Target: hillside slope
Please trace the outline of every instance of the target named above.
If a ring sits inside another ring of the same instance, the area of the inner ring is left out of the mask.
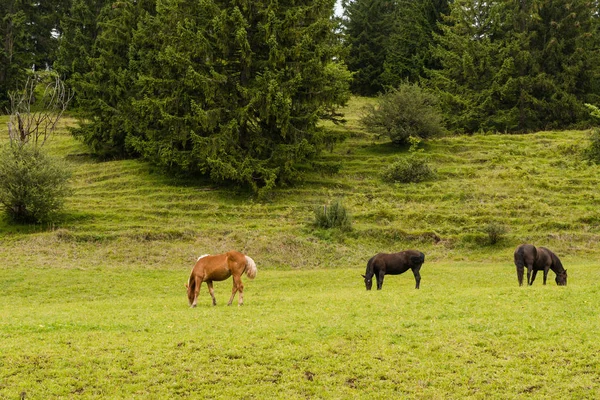
[[[346,110],[347,125],[326,127],[346,133],[350,137],[331,151],[323,153],[321,160],[341,165],[338,173],[305,172],[302,181],[274,192],[267,201],[258,201],[251,193],[235,188],[216,186],[206,181],[175,179],[155,172],[151,166],[136,160],[98,162],[87,156],[87,150],[63,129],[48,146],[51,152],[67,159],[74,172],[73,185],[76,191],[68,200],[63,221],[51,227],[16,227],[0,221],[0,256],[6,260],[3,266],[26,263],[73,267],[85,262],[97,266],[125,265],[164,268],[188,268],[198,254],[219,252],[234,248],[251,254],[265,269],[363,267],[370,255],[380,251],[397,251],[407,248],[419,248],[427,254],[427,260],[483,261],[490,260],[512,263],[512,249],[524,241],[550,247],[563,257],[582,260],[597,258],[600,235],[600,167],[586,164],[579,153],[586,144],[588,131],[541,132],[525,135],[494,135],[450,136],[429,141],[422,146],[437,174],[436,180],[417,184],[385,184],[378,176],[395,158],[406,156],[408,148],[396,148],[383,138],[379,139],[362,130],[358,123],[361,106],[367,99],[354,98]],[[320,207],[340,198],[353,217],[353,231],[346,233],[313,229],[314,207]],[[488,245],[483,229],[492,223],[508,229],[496,245]],[[6,119],[0,119],[0,139],[6,141]],[[64,124],[76,123],[67,119]]]

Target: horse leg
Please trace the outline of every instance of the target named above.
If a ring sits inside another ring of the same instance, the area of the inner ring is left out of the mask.
[[[420,266],[412,268],[416,283],[416,289],[419,289],[421,277],[420,274],[420,270],[421,266]]]
[[[191,307],[196,307],[199,293],[201,285],[203,281],[203,279],[197,276],[195,278],[195,283],[194,296],[193,301]]]
[[[533,270],[533,273],[532,273],[530,285],[532,285],[535,279],[537,274],[537,270]]]
[[[379,271],[378,275],[377,276],[377,290],[381,290],[382,288],[383,283],[384,279],[385,273],[384,271]]]
[[[529,266],[528,264],[527,269],[527,281],[528,285],[531,285],[533,283],[531,279],[532,272],[533,270],[533,266]]]
[[[213,306],[216,306],[216,299],[214,293],[213,282],[211,281],[207,281],[207,284],[211,298],[212,298]]]
[[[518,278],[519,286],[521,286],[523,285],[524,267],[523,265],[518,265],[516,268]]]
[[[228,305],[231,305],[233,301],[235,295],[239,290],[238,301],[238,305],[242,305],[243,303],[243,285],[241,280],[241,276],[233,276],[233,283],[232,294],[229,300]]]
[[[549,267],[545,267],[543,273],[543,285],[546,285],[547,276],[549,271]]]

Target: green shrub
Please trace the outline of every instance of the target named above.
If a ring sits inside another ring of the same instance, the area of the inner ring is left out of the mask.
[[[589,146],[584,150],[584,154],[587,160],[596,164],[600,164],[600,129],[594,129],[590,136],[589,141]]]
[[[338,228],[341,230],[351,230],[351,220],[350,215],[340,200],[336,200],[329,205],[330,206],[325,205],[321,207],[316,207],[314,210],[315,216],[314,225],[318,227],[327,229],[334,228]]]
[[[71,174],[55,160],[48,156],[38,148],[26,145],[18,145],[14,144],[4,147],[0,152],[0,204],[11,221],[21,223],[40,223],[52,221],[58,211],[62,208],[64,199],[70,192],[67,182]]]
[[[487,234],[488,244],[493,245],[499,242],[505,234],[506,234],[507,230],[506,226],[493,222],[485,225],[482,229],[483,233]]]
[[[432,179],[435,177],[435,172],[427,163],[427,159],[417,154],[411,154],[409,157],[398,159],[385,168],[381,176],[383,181],[393,183],[416,183]]]
[[[398,88],[390,91],[380,96],[376,106],[370,105],[364,108],[364,114],[360,121],[367,129],[381,136],[388,136],[396,144],[403,144],[408,143],[410,137],[427,138],[440,135],[445,131],[442,125],[442,115],[437,105],[437,98],[432,94],[426,92],[417,85],[413,84],[403,84]]]

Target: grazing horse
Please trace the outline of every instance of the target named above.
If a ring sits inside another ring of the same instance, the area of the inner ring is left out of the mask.
[[[226,253],[215,255],[206,254],[199,257],[195,265],[192,270],[187,284],[186,284],[188,300],[191,307],[196,307],[198,296],[202,282],[206,282],[212,299],[213,305],[216,305],[216,300],[214,294],[213,281],[223,281],[233,275],[233,287],[231,296],[227,305],[231,305],[235,295],[238,291],[238,305],[243,305],[243,284],[241,280],[241,275],[245,272],[249,279],[254,279],[257,273],[257,268],[255,262],[249,257],[237,251],[230,251]]]
[[[536,277],[537,271],[543,271],[543,284],[546,285],[548,272],[551,268],[556,274],[555,280],[557,285],[562,286],[567,286],[567,271],[563,266],[560,260],[553,252],[546,248],[542,247],[538,247],[528,244],[524,244],[517,247],[514,253],[514,262],[516,266],[519,286],[523,285],[524,266],[527,266],[527,279],[528,285],[532,285]]]
[[[416,289],[419,289],[420,281],[421,277],[419,272],[421,267],[425,260],[425,256],[422,252],[414,250],[407,250],[401,252],[388,254],[384,253],[380,253],[374,256],[368,261],[365,275],[362,275],[366,286],[366,290],[371,290],[372,286],[372,278],[374,274],[377,282],[377,290],[381,290],[385,275],[396,275],[401,274],[411,269],[414,275],[416,283]]]

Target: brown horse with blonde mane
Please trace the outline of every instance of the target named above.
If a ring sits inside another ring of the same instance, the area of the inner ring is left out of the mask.
[[[186,284],[188,300],[191,307],[196,307],[199,293],[202,282],[206,282],[212,299],[213,305],[216,305],[216,300],[214,294],[213,281],[223,281],[233,275],[233,287],[231,296],[229,300],[228,305],[232,304],[236,292],[239,292],[238,297],[238,305],[243,305],[243,290],[244,286],[241,280],[241,276],[245,272],[249,279],[254,279],[257,273],[257,268],[255,262],[249,257],[237,251],[230,251],[226,253],[215,255],[206,254],[199,257],[192,271],[187,284]]]

